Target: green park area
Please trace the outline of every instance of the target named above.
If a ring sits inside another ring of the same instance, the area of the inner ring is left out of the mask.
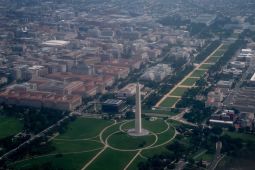
[[[23,125],[22,121],[19,120],[15,118],[11,117],[4,116],[0,116],[0,139],[13,135],[17,134],[18,133],[22,130],[23,126]]]
[[[225,53],[225,49],[220,48],[220,49],[216,51],[213,55],[213,57],[220,57]]]
[[[229,44],[225,44],[219,49],[223,50],[227,50],[228,49],[230,45]]]
[[[44,155],[40,157],[36,157],[18,162],[11,165],[11,167],[14,167],[14,169],[29,169],[27,168],[34,169],[39,169],[38,167],[43,164],[50,163],[54,166],[55,169],[60,168],[58,169],[69,170],[77,170],[82,168],[83,164],[85,164],[87,159],[88,160],[91,159],[98,151],[94,150],[96,151],[86,152],[74,153],[58,154]]]
[[[180,85],[187,86],[192,86],[197,82],[195,81],[199,80],[199,78],[189,78],[185,79],[185,81]]]
[[[169,95],[174,96],[180,96],[181,97],[188,89],[189,88],[183,87],[178,87]]]
[[[195,70],[190,77],[198,77],[198,78],[203,76],[206,72],[208,70]]]
[[[169,107],[169,108],[173,106],[179,99],[180,98],[174,97],[168,97],[161,103],[160,107]]]
[[[216,170],[233,169],[254,169],[255,165],[254,156],[254,150],[255,136],[252,134],[247,134],[242,132],[238,132],[224,131],[223,135],[227,135],[233,139],[236,139],[236,141],[240,141],[241,142],[243,146],[241,146],[243,147],[237,146],[241,148],[241,149],[235,152],[238,154],[238,157],[234,155],[230,155],[230,154],[224,157],[219,163],[216,169]]]
[[[138,137],[136,137],[128,135],[126,132],[120,132],[122,131],[111,134],[108,138],[107,140],[108,144],[109,142],[113,148],[124,149],[124,150],[127,149],[131,150],[134,149],[134,150],[139,148],[146,147],[147,147],[153,144],[156,139],[157,138],[153,135],[149,135],[142,137],[144,138]]]
[[[142,122],[143,128],[144,128],[154,133],[159,133],[163,131],[168,128],[168,124],[166,123],[161,119],[159,119],[152,121],[145,119],[143,119]],[[126,123],[121,126],[121,127],[123,131],[127,131],[129,129],[133,128],[135,126],[135,122],[134,121],[130,121]]]
[[[136,152],[137,151],[132,151],[126,152],[115,150],[108,148],[94,161],[92,163],[88,168],[90,170],[107,170],[111,169],[112,170],[117,170],[124,169],[125,167],[131,159],[135,156]]]
[[[119,122],[115,122],[108,120],[84,118],[78,118],[69,124],[68,128],[64,133],[59,135],[51,141],[51,145],[56,149],[44,155],[39,155],[31,157],[26,157],[26,159],[9,164],[10,168],[18,169],[27,168],[38,169],[39,166],[49,162],[55,169],[74,170],[79,170],[86,167],[86,169],[115,170],[127,168],[137,169],[137,164],[141,161],[147,160],[147,156],[152,155],[165,149],[165,146],[175,137],[175,130],[168,122],[161,119],[152,120],[142,119],[143,127],[149,131],[149,135],[138,137],[128,135],[127,131],[132,128],[134,128],[134,120]],[[140,156],[136,157],[135,156],[139,151],[145,155],[142,160]]]
[[[107,121],[99,119],[91,119],[79,118],[73,122],[69,125],[67,130],[65,133],[58,136],[57,139],[61,138],[62,139],[79,139],[90,138],[94,137],[98,135],[102,129],[111,123],[111,121]]]
[[[227,131],[223,133],[225,133],[225,134],[230,136],[231,137],[235,139],[240,139],[244,141],[246,141],[255,142],[255,136],[250,134],[241,133],[235,132],[231,132]]]
[[[199,150],[192,155],[191,158],[197,161],[204,160],[202,161],[207,161],[209,162],[213,160],[214,156],[214,155],[213,153],[209,153],[207,149],[201,149]]]
[[[54,146],[55,150],[45,155],[40,155],[28,158],[17,162],[10,165],[11,167],[15,167],[16,169],[23,168],[32,168],[45,163],[50,162],[56,169],[58,168],[67,170],[72,169],[81,169],[83,165],[93,157],[103,146],[100,142],[97,137],[102,129],[112,123],[112,121],[108,121],[104,120],[94,119],[79,118],[70,123],[66,132],[61,134],[51,141],[51,145]]]
[[[210,57],[208,60],[207,59],[205,63],[216,63],[218,61],[220,57],[212,57],[214,56]]]
[[[203,64],[198,68],[201,69],[208,69],[213,65],[211,64]]]
[[[198,161],[201,160],[205,161],[209,161],[209,162],[213,160],[214,156],[214,154],[212,154],[205,152],[206,153],[201,152],[200,154],[199,152],[197,158],[196,156],[194,160]]]

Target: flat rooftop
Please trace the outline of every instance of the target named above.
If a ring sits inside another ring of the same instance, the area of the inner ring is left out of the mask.
[[[252,52],[252,49],[243,49],[240,51],[245,52]]]
[[[233,83],[233,81],[227,81],[221,80],[217,82],[217,85],[222,85],[231,86]]]
[[[48,40],[50,41],[46,41],[42,43],[43,45],[52,46],[64,46],[70,43],[69,41],[57,40]]]
[[[251,81],[255,81],[255,73],[254,73],[250,80]]]
[[[112,99],[108,99],[102,104],[115,105],[119,105],[124,102],[123,101],[123,100]]]
[[[34,66],[27,68],[30,70],[34,70],[43,69],[44,67],[45,66],[38,65],[34,65]]]

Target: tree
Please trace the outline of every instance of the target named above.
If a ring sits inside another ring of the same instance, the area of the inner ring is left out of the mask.
[[[213,134],[214,133],[216,135],[220,136],[222,133],[222,128],[220,127],[215,126],[215,128],[214,126],[211,130]]]
[[[135,117],[135,113],[131,111],[127,111],[129,112],[126,112],[126,118],[129,119],[133,119]]]

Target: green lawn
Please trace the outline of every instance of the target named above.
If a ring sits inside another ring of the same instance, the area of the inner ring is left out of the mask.
[[[21,121],[17,119],[12,117],[0,116],[0,139],[13,135],[14,135],[18,133],[22,130],[23,126],[23,125],[22,121]]]
[[[188,88],[182,87],[178,87],[169,95],[176,96],[180,96],[181,97],[185,92],[186,90],[187,92]]]
[[[170,140],[174,135],[175,131],[173,127],[170,127],[168,130],[163,133],[157,135],[158,137],[158,139],[156,143],[155,144],[155,145],[159,145],[164,143]]]
[[[201,69],[208,69],[213,65],[209,64],[203,64],[198,68]]]
[[[205,153],[203,154],[195,159],[195,160],[199,160],[212,161],[214,157],[214,155],[212,154]]]
[[[219,49],[223,50],[227,50],[229,47],[229,45],[227,44],[225,44]]]
[[[108,144],[113,147],[119,149],[128,149],[126,150],[134,149],[138,149],[146,147],[152,145],[156,139],[157,138],[153,135],[149,135],[138,137],[128,135],[126,132],[118,132],[112,135],[108,138]]]
[[[170,152],[165,146],[160,146],[162,147],[154,148],[142,151],[142,154],[143,156],[148,158],[153,156],[157,154],[167,153]]]
[[[113,122],[100,119],[78,118],[75,121],[69,124],[68,129],[64,134],[58,136],[57,138],[66,139],[81,139],[94,137],[98,135],[102,129],[111,124]]]
[[[65,133],[60,135],[52,140],[52,145],[57,149],[52,152],[45,155],[40,155],[39,157],[30,159],[31,160],[25,160],[20,162],[13,165],[15,168],[28,167],[32,167],[36,165],[41,165],[48,162],[52,163],[54,167],[67,170],[74,169],[80,169],[94,156],[99,152],[99,150],[95,151],[90,150],[99,149],[104,145],[99,142],[98,138],[93,139],[94,141],[83,139],[84,138],[89,138],[97,136],[103,128],[113,123],[114,122],[100,119],[78,118],[74,122],[69,123],[68,129]],[[61,154],[64,156],[58,157],[54,156],[57,154]]]
[[[208,60],[207,59],[205,63],[216,63],[219,59],[219,57],[212,57],[214,56],[210,57]]]
[[[128,170],[139,170],[138,165],[140,164],[138,163],[144,162],[148,159],[145,159],[140,156],[138,156],[132,163],[128,168]]]
[[[86,141],[82,140],[76,141],[67,141],[57,140],[53,140],[53,146],[55,146],[56,150],[55,152],[58,153],[62,153],[77,152],[90,150],[100,148],[104,146],[98,141],[99,142],[93,141]]]
[[[15,169],[28,168],[34,169],[38,169],[36,166],[51,162],[50,163],[54,166],[53,167],[57,169],[70,170],[79,170],[91,159],[95,156],[98,151],[94,151],[92,152],[88,152],[73,154],[62,155],[61,157],[58,157],[54,155],[36,158],[34,158],[30,160],[23,161],[12,165],[9,167],[15,167]]]
[[[142,119],[142,122],[143,128],[147,129],[155,133],[159,133],[167,129],[167,126],[162,119],[158,119],[154,121],[150,121],[145,119]],[[133,120],[132,122],[130,122],[122,126],[123,130],[127,130],[135,127],[135,124]]]
[[[195,70],[190,77],[202,77],[206,72],[206,70]]]
[[[121,122],[117,124],[112,126],[105,130],[103,134],[102,135],[102,139],[105,141],[108,136],[113,133],[119,131],[119,127],[121,123]]]
[[[88,168],[90,170],[117,170],[124,169],[125,167],[129,162],[135,155],[138,152],[126,152],[118,151],[110,149],[106,149]]]
[[[193,86],[196,82],[196,81],[200,79],[198,78],[188,78],[180,85],[189,86]]]
[[[198,158],[205,154],[207,151],[206,149],[201,149],[199,150],[190,156],[190,158],[195,159],[193,160],[197,160],[197,158]]]
[[[255,135],[241,133],[235,132],[229,132],[228,131],[224,132],[225,134],[231,136],[229,137],[241,139],[245,141],[250,141],[255,142]]]
[[[32,158],[10,164],[9,166],[14,169],[27,168],[38,169],[38,165],[42,165],[46,163],[51,163],[54,169],[75,170],[80,170],[87,163],[100,151],[103,146],[99,141],[98,138],[88,139],[82,139],[97,136],[99,132],[107,126],[114,122],[111,121],[95,119],[79,118],[70,124],[67,131],[56,138],[52,140],[52,144],[56,149],[56,150],[45,155],[36,156]],[[118,151],[108,148],[98,156],[87,169],[98,170],[109,170],[107,169],[116,170],[123,169],[134,156],[138,152],[134,151]],[[151,135],[140,137],[133,137],[122,132],[118,132],[107,139],[110,146],[122,149],[136,149],[148,146],[154,143],[156,139],[155,135]],[[143,127],[157,134],[158,138],[156,145],[158,145],[168,141],[174,136],[174,128],[167,129],[167,125],[162,118],[154,121],[143,119]],[[111,134],[120,130],[120,125],[124,122],[120,122],[107,129],[103,134],[103,138],[104,140]],[[161,146],[156,148],[144,150],[143,153],[147,156],[151,156],[157,153],[168,151],[164,146]],[[126,130],[129,128],[134,128],[134,121],[131,121],[121,127]],[[143,160],[140,156],[130,166],[134,169],[141,160]],[[90,151],[93,149],[99,149],[97,150]]]
[[[225,50],[220,48],[220,49],[216,51],[213,55],[213,56],[218,57],[222,56],[225,52]]]
[[[228,169],[239,170],[254,170],[255,164],[255,158],[253,157],[233,157],[227,156],[223,159],[221,160],[216,168],[216,170],[224,170]]]
[[[173,97],[169,97],[165,99],[160,105],[160,107],[169,107],[169,108],[173,106],[179,99],[180,98]]]

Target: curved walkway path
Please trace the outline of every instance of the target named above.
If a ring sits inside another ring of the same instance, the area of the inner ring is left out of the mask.
[[[116,148],[110,145],[109,145],[108,141],[111,136],[115,134],[120,132],[121,131],[117,131],[115,132],[114,132],[107,137],[106,139],[106,143],[108,147],[114,150],[119,151],[127,152],[138,151],[143,150],[149,148],[157,143],[158,139],[158,137],[155,133],[150,131],[151,135],[155,136],[155,138],[154,142],[150,145],[142,148],[134,149],[122,149]],[[149,136],[148,134],[147,136]]]
[[[108,143],[109,138],[113,135],[120,132],[125,132],[125,130],[123,130],[123,126],[134,120],[128,120],[130,121],[116,122],[116,121],[110,125],[106,127],[100,131],[99,135],[98,135],[94,137],[81,139],[72,139],[74,140],[69,139],[65,139],[61,138],[57,139],[53,139],[53,140],[60,141],[65,141],[69,142],[76,141],[89,141],[101,143],[103,144],[103,146],[96,148],[81,151],[73,152],[58,153],[54,153],[43,155],[33,157],[12,163],[9,165],[17,164],[15,163],[20,163],[34,159],[37,159],[47,157],[54,156],[58,154],[66,155],[75,154],[79,154],[89,152],[98,151],[94,157],[87,162],[85,164],[81,169],[81,170],[85,170],[108,148],[118,151],[125,152],[137,152],[134,157],[130,160],[124,168],[124,170],[127,170],[129,167],[137,158],[139,156],[144,159],[148,159],[141,154],[143,150],[146,150],[156,148],[165,145],[170,142],[176,137],[177,133],[176,129],[168,123],[166,119],[164,122],[167,126],[167,128],[160,132],[156,133],[150,131],[150,135],[151,135],[155,136],[155,140],[148,146],[142,148],[132,149],[124,149],[116,148],[112,146]],[[170,128],[174,128],[174,135],[168,140],[160,144],[156,145],[155,145],[158,141],[158,135],[162,134],[167,132]],[[103,135],[106,130],[118,124],[119,124],[119,129],[116,131],[103,138]],[[99,136],[99,140],[95,140],[95,138],[98,138]]]
[[[154,142],[150,145],[142,148],[132,149],[124,149],[116,148],[110,145],[108,141],[111,136],[117,133],[127,131],[122,127],[134,120],[130,120],[128,121],[120,122],[118,123],[116,122],[108,126],[101,131],[99,135],[100,139],[100,142],[105,145],[104,146],[90,161],[85,164],[81,170],[85,170],[108,148],[118,151],[125,152],[133,152],[137,151],[137,153],[135,155],[128,163],[124,168],[124,170],[127,170],[131,164],[135,161],[138,156],[145,159],[147,158],[145,157],[141,154],[143,150],[146,150],[155,148],[163,146],[170,142],[175,138],[178,133],[174,127],[172,126],[165,119],[164,123],[167,124],[167,128],[165,129],[161,132],[155,133],[151,131],[150,130],[150,134],[155,136],[155,138]],[[160,144],[156,145],[155,145],[158,141],[158,135],[165,133],[167,133],[167,131],[171,128],[175,129],[174,130],[174,135],[168,140]],[[104,140],[103,137],[103,133],[108,129],[117,124],[121,124],[119,126],[119,130],[115,131],[107,136]]]

